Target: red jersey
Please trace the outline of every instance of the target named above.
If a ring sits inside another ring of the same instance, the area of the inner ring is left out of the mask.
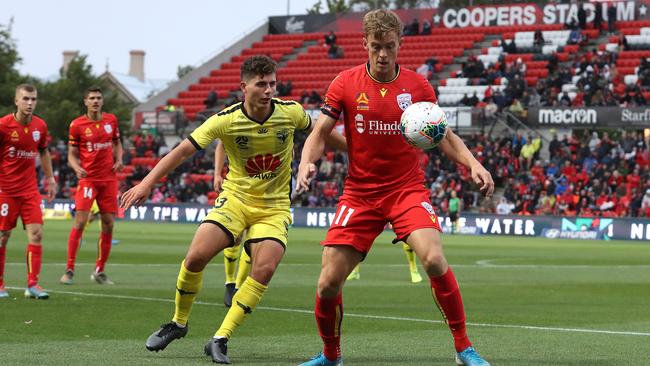
[[[0,118],[0,192],[11,195],[18,195],[33,194],[33,191],[38,191],[38,185],[36,177],[36,159],[42,150],[47,149],[48,129],[46,123],[40,118],[33,116],[31,121],[24,126],[15,119],[13,113]]]
[[[116,175],[112,168],[114,163],[113,150],[113,143],[120,138],[117,118],[112,114],[106,113],[102,113],[102,118],[99,122],[88,119],[86,115],[81,116],[71,122],[69,129],[69,144],[78,148],[81,167],[88,173],[85,179],[98,181],[103,180],[117,180]]]
[[[369,74],[369,65],[363,64],[341,72],[329,86],[322,112],[335,119],[344,113],[345,133],[348,147],[349,171],[345,186],[346,193],[380,195],[382,191],[393,190],[416,184],[424,184],[424,174],[419,165],[418,150],[406,142],[398,128],[402,112],[413,103],[422,101],[437,102],[433,88],[422,76],[413,71],[397,67],[397,76],[391,82],[379,82]]]

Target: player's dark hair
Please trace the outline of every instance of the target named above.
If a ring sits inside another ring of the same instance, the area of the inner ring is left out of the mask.
[[[269,57],[264,55],[256,55],[248,58],[242,63],[241,68],[241,80],[248,80],[253,77],[258,76],[263,77],[267,75],[272,74],[276,72],[277,63]]]
[[[90,93],[100,93],[103,97],[103,93],[100,87],[96,86],[91,86],[84,91],[84,95],[83,98],[86,99]]]
[[[15,90],[15,94],[17,95],[19,91],[23,90],[30,93],[32,92],[36,92],[37,91],[36,87],[30,84],[24,83],[19,85],[18,85]]]

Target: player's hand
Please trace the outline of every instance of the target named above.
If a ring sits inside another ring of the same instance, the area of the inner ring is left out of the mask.
[[[214,177],[214,181],[213,183],[215,192],[219,193],[222,191],[222,187],[224,179],[221,175],[217,174]]]
[[[75,171],[77,178],[81,179],[82,178],[86,178],[87,176],[87,171],[84,169],[80,167],[77,169],[75,169]]]
[[[296,178],[296,194],[300,194],[304,192],[309,190],[311,180],[315,177],[316,173],[316,168],[315,164],[311,163],[300,163],[298,171]]]
[[[54,199],[58,190],[58,185],[55,179],[54,178],[50,178],[47,182],[47,191],[48,195],[47,197],[47,201],[50,202]]]
[[[473,180],[476,184],[480,186],[480,190],[487,198],[491,197],[494,191],[494,182],[490,173],[479,163],[471,167],[471,176]]]
[[[114,172],[118,172],[122,171],[123,167],[124,167],[122,162],[120,161],[116,161],[113,166],[113,168],[112,168]]]
[[[151,188],[147,186],[142,184],[138,184],[122,194],[120,201],[120,207],[126,211],[132,206],[138,206],[145,202],[149,196],[151,192]]]

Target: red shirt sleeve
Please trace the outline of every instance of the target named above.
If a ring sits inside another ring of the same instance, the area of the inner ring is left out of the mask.
[[[432,102],[437,104],[438,103],[437,98],[433,89],[433,88],[429,82],[425,79],[419,75],[418,75],[421,80],[422,84],[423,96],[423,101],[427,101]]]
[[[113,141],[118,140],[120,139],[119,122],[116,116],[113,115],[113,121],[112,119],[113,129],[113,134],[112,139]]]
[[[76,127],[74,121],[70,123],[69,130],[69,144],[73,146],[78,147],[80,142]]]
[[[327,91],[325,101],[321,109],[323,113],[336,120],[338,120],[342,111],[343,107],[344,86],[344,82],[342,74],[339,74],[331,83]]]
[[[38,146],[38,150],[41,151],[47,149],[49,142],[50,137],[49,136],[49,131],[46,124],[44,122],[43,125],[43,135],[40,140]]]

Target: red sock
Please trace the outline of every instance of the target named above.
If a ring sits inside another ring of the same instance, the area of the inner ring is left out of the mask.
[[[98,273],[103,272],[110,253],[112,242],[112,233],[107,233],[101,232],[98,247],[98,257],[96,261],[96,267],[95,271]]]
[[[430,277],[430,281],[432,288],[432,292],[437,305],[450,329],[453,335],[456,351],[459,352],[472,345],[467,336],[465,324],[465,313],[459,288],[455,277],[450,266],[444,275],[437,277]]]
[[[26,256],[27,267],[28,277],[28,287],[31,287],[37,285],[41,269],[42,251],[42,246],[39,244],[34,244],[30,243],[27,247]]]
[[[0,288],[4,286],[4,272],[6,257],[6,246],[0,245]]]
[[[316,298],[315,315],[320,335],[324,344],[324,354],[327,359],[334,360],[341,356],[340,345],[340,333],[343,316],[343,312],[342,295],[339,293],[335,298],[320,298],[317,294]]]
[[[74,271],[75,262],[77,253],[82,236],[84,230],[80,230],[73,227],[70,231],[69,236],[68,242],[67,259],[66,270]]]

